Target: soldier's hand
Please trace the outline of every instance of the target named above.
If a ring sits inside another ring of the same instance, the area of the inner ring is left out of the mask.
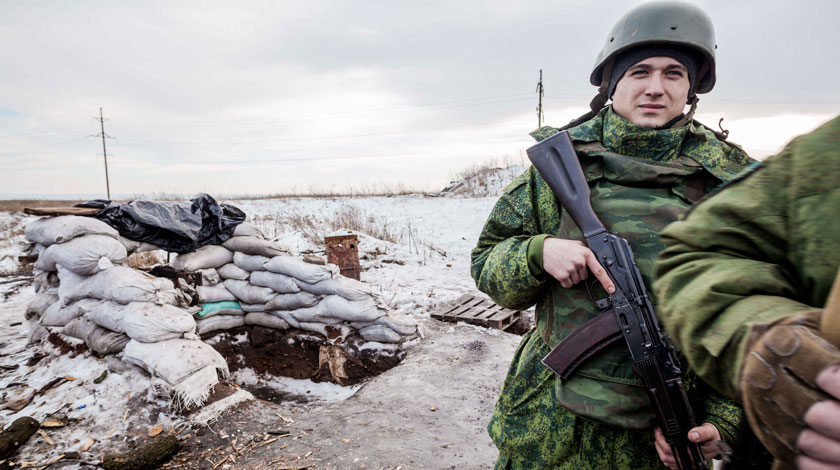
[[[690,430],[687,437],[693,443],[700,444],[701,451],[705,460],[711,460],[719,454],[719,450],[718,441],[720,441],[720,434],[717,428],[713,424],[706,422]],[[677,465],[670,446],[668,445],[660,428],[656,427],[654,431],[655,437],[655,446],[658,454],[664,465],[669,468],[676,469]]]
[[[840,469],[840,369],[840,351],[821,336],[819,329],[821,311],[813,310],[781,319],[773,324],[748,346],[739,385],[745,413],[755,434],[779,462],[807,470]]]
[[[840,401],[834,400],[825,400],[813,404],[805,414],[804,420],[807,427],[798,435],[797,446],[803,455],[799,456],[796,462],[799,469],[807,470],[840,469]],[[816,384],[835,399],[840,399],[840,366],[834,365],[823,369],[816,378]]]
[[[590,270],[608,293],[614,293],[615,287],[604,269],[598,262],[593,252],[580,241],[548,237],[544,240],[543,251],[543,268],[546,272],[559,281],[562,287],[569,288],[587,278]]]

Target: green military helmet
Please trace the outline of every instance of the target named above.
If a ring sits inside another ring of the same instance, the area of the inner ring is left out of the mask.
[[[589,81],[596,86],[603,86],[604,71],[619,53],[637,46],[655,44],[670,44],[688,47],[702,54],[706,61],[701,67],[702,72],[699,83],[695,87],[696,93],[708,93],[715,85],[715,41],[714,28],[710,17],[698,7],[688,3],[676,1],[657,1],[643,4],[627,12],[616,24],[610,32],[606,42],[598,56]]]

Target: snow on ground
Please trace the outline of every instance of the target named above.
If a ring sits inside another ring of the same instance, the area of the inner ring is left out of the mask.
[[[353,214],[381,236],[384,232],[392,241],[386,241],[361,233],[359,245],[363,280],[379,289],[387,303],[399,313],[428,318],[433,311],[464,293],[476,291],[469,273],[470,252],[497,197],[451,198],[411,195],[407,196],[350,198],[290,198],[228,201],[246,212],[249,221],[296,252],[324,255],[324,247],[305,235],[321,229],[323,235],[335,231],[324,226],[339,215]],[[29,405],[17,412],[9,409],[0,409],[0,424],[5,426],[19,416],[32,416],[39,420],[52,417],[74,425],[46,430],[58,446],[39,445],[40,454],[33,455],[24,448],[19,457],[25,460],[44,461],[62,452],[80,450],[89,437],[95,442],[88,457],[98,456],[96,443],[132,439],[127,429],[145,429],[157,425],[170,429],[183,423],[183,418],[168,409],[166,398],[154,396],[150,391],[150,378],[134,367],[125,367],[121,373],[113,371],[98,385],[94,381],[109,366],[108,361],[84,354],[73,357],[59,354],[52,346],[45,346],[48,355],[32,366],[26,365],[39,349],[26,346],[29,330],[24,317],[25,306],[34,295],[31,285],[16,291],[10,287],[19,283],[0,284],[0,293],[9,297],[0,303],[0,332],[0,365],[18,368],[11,370],[0,368],[1,403],[19,397],[28,397],[56,378],[70,378],[35,396]],[[247,369],[234,375],[234,381],[290,388],[298,393],[315,395],[319,401],[337,401],[350,397],[359,387],[346,388],[303,381],[259,377]],[[17,269],[17,257],[25,247],[21,229],[31,217],[0,212],[0,226],[7,238],[0,238],[0,276]],[[32,440],[45,440],[37,435]]]

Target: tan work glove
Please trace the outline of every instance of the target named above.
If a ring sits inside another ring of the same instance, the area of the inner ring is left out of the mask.
[[[809,408],[817,402],[834,398],[819,389],[816,383],[817,375],[828,367],[840,363],[840,351],[821,336],[819,330],[821,310],[814,310],[785,318],[773,324],[748,347],[748,354],[744,362],[739,388],[747,417],[756,435],[762,443],[780,462],[794,467],[796,456],[801,453],[797,446],[797,439],[803,429],[807,428],[804,417]]]

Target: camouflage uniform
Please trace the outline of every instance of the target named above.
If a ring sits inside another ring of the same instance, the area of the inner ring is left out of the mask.
[[[840,224],[837,220],[840,206],[840,117],[836,117],[812,133],[795,139],[779,154],[766,160],[757,170],[748,173],[698,206],[685,220],[672,225],[662,235],[666,248],[656,265],[658,277],[655,286],[656,294],[665,301],[660,304],[661,319],[698,374],[721,391],[733,395],[737,393],[737,382],[743,363],[745,346],[751,336],[760,334],[771,321],[823,307],[840,263]]]
[[[472,275],[479,289],[504,306],[520,310],[536,304],[536,328],[525,336],[516,353],[488,428],[500,454],[496,469],[589,469],[663,469],[653,444],[654,415],[639,378],[632,372],[630,356],[625,344],[619,341],[584,363],[574,377],[564,383],[538,361],[567,334],[599,313],[582,283],[568,290],[541,270],[542,244],[547,235],[582,241],[582,234],[532,166],[508,187],[492,211],[472,255]],[[730,179],[752,161],[741,149],[718,140],[712,132],[696,123],[673,129],[656,130],[638,126],[616,115],[608,105],[592,119],[568,130],[577,150],[591,188],[593,206],[608,230],[618,232],[629,241],[644,279],[649,285],[654,257],[661,248],[658,232],[685,212],[693,200],[707,190]],[[724,439],[732,441],[741,410],[721,397],[707,394],[708,388],[696,383],[690,386],[699,420],[714,423]],[[558,131],[543,127],[531,134],[539,141]],[[596,286],[595,298],[606,297],[601,286]]]

